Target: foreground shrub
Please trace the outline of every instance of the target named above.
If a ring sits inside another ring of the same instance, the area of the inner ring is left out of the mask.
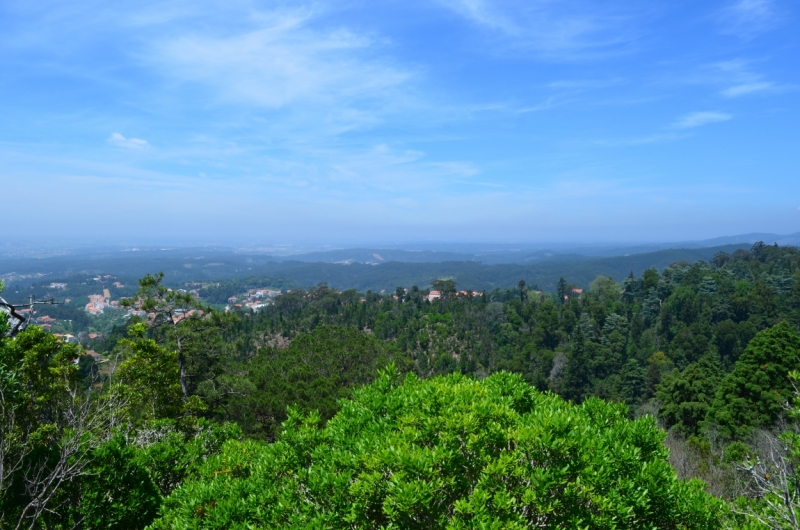
[[[357,391],[352,401],[343,402],[341,411],[321,429],[318,416],[291,412],[278,443],[229,442],[201,468],[199,478],[185,483],[165,501],[161,517],[151,528],[529,528],[718,528],[724,505],[704,492],[702,481],[679,481],[668,463],[662,433],[648,416],[631,422],[624,406],[591,399],[578,407],[529,387],[520,376],[500,373],[480,381],[457,375],[421,380],[410,374],[401,385],[391,368],[374,383]]]
[[[60,491],[59,510],[53,514],[46,528],[82,528],[94,530],[137,530],[145,527],[155,519],[163,497],[167,495],[185,479],[196,474],[198,468],[206,458],[219,451],[224,441],[241,438],[241,430],[234,424],[215,424],[202,419],[185,418],[180,421],[168,420],[151,421],[133,430],[120,429],[115,435],[95,449],[90,456],[90,462],[82,475]]]

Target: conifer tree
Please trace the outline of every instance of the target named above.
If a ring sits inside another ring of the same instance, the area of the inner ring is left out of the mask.
[[[734,369],[721,383],[708,416],[708,421],[719,427],[722,434],[731,438],[740,438],[746,436],[753,427],[762,427],[771,428],[779,417],[792,395],[792,386],[788,376],[790,371],[796,368],[800,359],[800,335],[792,325],[785,321],[759,333],[752,339],[743,353],[734,365]]]

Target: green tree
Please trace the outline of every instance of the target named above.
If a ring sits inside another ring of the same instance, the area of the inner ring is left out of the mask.
[[[643,276],[643,289],[645,292],[652,288],[657,288],[659,280],[659,275],[656,269],[651,268],[644,271]]]
[[[122,340],[119,345],[121,351],[124,355],[124,359],[115,373],[114,391],[124,397],[131,415],[138,422],[154,419],[177,418],[185,412],[188,401],[184,402],[181,390],[177,354],[161,346],[153,339],[145,338],[146,327],[145,323],[136,323],[128,329],[130,337]]]
[[[220,455],[209,458],[198,479],[188,481],[165,501],[162,516],[152,528],[438,528],[603,528],[720,529],[724,503],[704,493],[701,481],[679,481],[668,463],[662,435],[650,417],[628,421],[626,407],[591,399],[578,407],[530,388],[519,376],[501,372],[481,381],[455,374],[424,381],[409,375],[401,385],[391,369],[371,385],[360,390],[322,430],[317,415],[290,414],[279,442],[265,445],[253,442],[227,443]]]
[[[527,299],[528,288],[526,283],[524,279],[520,279],[518,283],[518,289],[519,293],[520,301],[524,303]]]
[[[568,287],[567,283],[563,277],[561,277],[558,282],[557,287],[557,294],[559,302],[563,303],[565,300],[567,295]]]
[[[188,477],[195,475],[206,458],[217,453],[224,442],[241,438],[241,431],[233,424],[216,424],[200,419],[181,423],[171,420],[148,421],[133,429],[123,426],[108,434],[110,438],[95,449],[85,473],[66,487],[65,506],[59,507],[58,517],[50,521],[50,527],[119,530],[139,530],[150,524],[156,516],[164,496],[168,495]]]
[[[203,304],[191,293],[166,287],[163,282],[164,274],[160,273],[156,275],[147,275],[139,281],[139,289],[135,297],[121,300],[124,307],[136,307],[148,314],[148,322],[152,329],[153,336],[167,346],[169,350],[176,352],[176,362],[178,369],[178,379],[183,399],[187,401],[200,382],[215,373],[216,366],[223,357],[222,353],[225,349],[225,342],[222,338],[222,332],[235,322],[237,317],[231,313],[221,313]]]
[[[589,293],[596,298],[603,306],[607,310],[611,311],[615,303],[620,300],[622,291],[619,285],[610,277],[599,275],[591,283],[589,289]]]
[[[800,359],[800,335],[792,325],[784,321],[756,335],[736,362],[733,371],[724,378],[717,391],[713,405],[708,416],[709,422],[719,427],[723,435],[732,438],[743,438],[755,427],[772,428],[792,394],[792,386],[788,377],[789,372],[797,366]]]
[[[563,381],[560,386],[559,393],[566,398],[580,404],[592,391],[593,370],[594,358],[599,348],[597,344],[584,339],[583,335],[579,332],[575,336],[563,377]]]
[[[111,428],[121,420],[119,403],[107,396],[94,397],[88,394],[76,363],[81,351],[77,345],[65,343],[36,326],[31,326],[11,338],[0,332],[0,521],[3,527],[18,528],[54,527],[71,500],[65,492],[89,473],[88,469],[94,450],[104,442]],[[8,328],[4,315],[0,315],[0,328]]]
[[[119,434],[93,451],[91,463],[87,468],[87,473],[75,488],[78,498],[76,505],[65,519],[73,521],[79,527],[101,530],[138,530],[152,522],[156,515],[161,502],[160,494],[147,468],[136,460],[138,450],[130,445],[124,436]]]
[[[800,410],[798,398],[800,394],[796,386],[800,379],[800,371],[791,371],[789,376],[795,386],[794,393],[794,405],[787,410],[788,421],[781,433],[777,434],[767,431],[759,431],[754,438],[754,444],[738,452],[741,456],[733,461],[742,478],[742,492],[745,496],[738,499],[733,505],[733,511],[745,517],[745,521],[756,523],[746,528],[800,529]],[[744,445],[738,442],[730,446]]]
[[[438,290],[444,295],[450,295],[456,292],[456,284],[455,280],[449,279],[437,279],[432,282],[432,286],[434,290]]]
[[[280,424],[286,419],[287,408],[292,405],[305,412],[318,411],[325,422],[338,410],[338,400],[350,396],[354,388],[373,381],[381,368],[394,361],[407,368],[408,363],[391,344],[382,341],[353,327],[321,326],[309,333],[300,335],[286,348],[271,348],[262,350],[248,363],[240,368],[245,371],[252,386],[242,398],[232,403],[231,407],[248,412],[249,418],[243,420],[250,430],[259,431],[271,438],[275,435]]]
[[[621,369],[619,392],[629,406],[634,406],[639,404],[641,396],[644,394],[645,390],[646,371],[636,359],[629,359]]]
[[[703,423],[712,405],[717,388],[724,375],[722,368],[717,359],[710,355],[706,355],[696,362],[691,364],[681,372],[676,371],[665,376],[657,389],[656,396],[662,406],[660,416],[665,423],[667,428],[674,428],[686,437],[699,434]]]

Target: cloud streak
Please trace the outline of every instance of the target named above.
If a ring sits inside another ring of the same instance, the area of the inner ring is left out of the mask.
[[[722,33],[734,35],[744,39],[750,39],[774,27],[779,21],[774,0],[736,0],[725,7],[718,13],[717,17]]]
[[[767,80],[764,75],[753,71],[750,67],[749,61],[742,59],[733,59],[712,64],[705,68],[705,81],[724,86],[718,93],[727,98],[736,98],[760,93],[777,92],[787,88],[772,81]]]
[[[683,116],[674,122],[673,127],[679,129],[690,129],[710,124],[724,122],[732,119],[733,116],[725,113],[705,111],[703,112],[694,112]]]
[[[480,28],[490,31],[507,39],[513,46],[530,50],[544,58],[569,61],[620,53],[622,45],[629,44],[639,37],[632,23],[636,17],[627,9],[615,9],[613,2],[604,4],[601,9],[596,3],[579,0],[571,0],[564,2],[551,2],[546,0],[512,1],[503,3],[486,0],[439,0],[440,5]]]
[[[107,143],[114,146],[128,149],[141,150],[149,148],[150,144],[145,140],[137,138],[127,138],[120,134],[121,133],[114,132],[107,138]]]
[[[663,132],[658,132],[650,134],[625,138],[609,139],[602,140],[595,142],[599,145],[610,147],[631,146],[635,146],[664,143],[685,139],[691,136],[689,130],[715,123],[719,123],[731,120],[733,116],[726,113],[710,111],[700,111],[683,115],[677,119]]]
[[[743,83],[735,85],[721,91],[722,95],[730,98],[734,98],[761,92],[776,90],[776,86],[773,82],[759,81],[755,81],[753,82]]]
[[[322,14],[310,8],[278,11],[263,11],[251,16],[243,32],[202,32],[184,31],[176,35],[162,36],[155,41],[150,52],[139,59],[156,68],[164,75],[182,83],[193,83],[211,89],[214,98],[221,102],[255,105],[266,109],[277,110],[302,105],[339,105],[338,114],[329,113],[324,117],[353,125],[369,124],[375,120],[375,111],[393,101],[395,106],[404,102],[403,94],[416,72],[377,54],[382,45],[379,41],[343,28],[315,29],[314,22]]]

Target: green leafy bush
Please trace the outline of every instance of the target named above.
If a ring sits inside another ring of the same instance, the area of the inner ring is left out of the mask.
[[[214,424],[203,419],[182,421],[166,420],[151,421],[136,430],[121,430],[91,453],[91,462],[82,475],[68,485],[60,494],[60,510],[50,527],[71,528],[76,525],[86,529],[133,530],[144,528],[155,519],[163,498],[174,490],[184,479],[195,475],[205,459],[210,455],[218,452],[225,441],[241,438],[241,430],[234,424]]]
[[[204,419],[186,420],[179,422],[172,420],[162,420],[150,422],[139,431],[140,445],[135,457],[149,472],[162,495],[169,495],[186,477],[194,475],[208,456],[217,453],[225,441],[243,438],[241,430],[236,424],[228,423],[217,424]]]
[[[137,461],[137,449],[128,444],[124,436],[118,435],[94,451],[92,463],[83,479],[79,489],[79,505],[75,508],[74,521],[80,521],[84,528],[118,530],[135,530],[143,527],[152,521],[155,517],[161,501],[161,496],[146,467]]]
[[[321,429],[319,414],[304,416],[292,409],[278,443],[229,442],[204,464],[197,479],[187,481],[167,499],[153,529],[182,528],[531,528],[719,528],[723,503],[705,493],[701,481],[679,481],[667,461],[663,436],[649,416],[629,421],[626,407],[591,398],[579,407],[533,389],[520,376],[502,372],[480,381],[455,374],[423,381],[410,374],[402,384],[391,366],[376,382],[355,392],[354,400],[341,402],[341,411]]]

